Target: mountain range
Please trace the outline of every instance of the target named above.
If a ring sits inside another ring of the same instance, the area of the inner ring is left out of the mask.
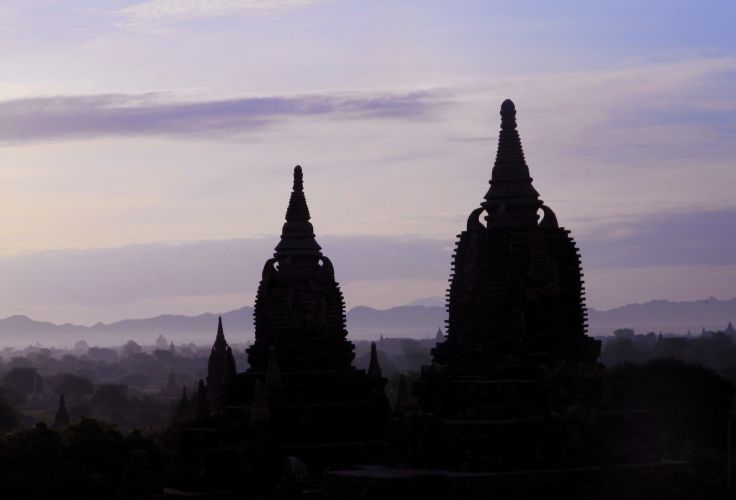
[[[207,343],[214,338],[218,316],[222,316],[227,339],[233,344],[246,343],[253,339],[253,309],[249,306],[219,314],[207,313],[194,316],[176,315],[164,315],[141,319],[128,319],[107,324],[99,323],[89,326],[44,322],[17,315],[0,320],[0,346],[22,346],[33,344],[63,346],[82,340],[95,345],[120,345],[130,339],[150,345],[159,334],[176,343]],[[730,321],[736,321],[736,299],[720,300],[712,298],[688,302],[678,302],[655,300],[640,304],[631,304],[608,310],[589,309],[589,329],[592,335],[606,335],[618,328],[631,327],[638,332],[659,331],[684,334],[688,329],[697,334],[703,327],[709,330],[723,330]],[[411,304],[383,310],[360,306],[350,309],[347,314],[347,323],[351,339],[375,339],[381,334],[387,337],[410,337],[419,338],[434,337],[438,328],[443,328],[447,316],[443,305],[430,305],[440,303],[440,299],[426,298]]]

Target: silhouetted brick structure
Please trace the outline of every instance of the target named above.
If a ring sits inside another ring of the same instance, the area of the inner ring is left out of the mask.
[[[346,339],[344,300],[329,260],[316,242],[303,190],[302,170],[298,165],[294,170],[294,183],[280,241],[272,258],[266,262],[254,307],[255,341],[247,350],[249,365],[247,371],[236,374],[232,351],[225,340],[221,319],[209,361],[206,399],[202,380],[197,395],[193,426],[182,433],[178,488],[215,497],[224,491],[232,495],[271,494],[297,464],[303,464],[299,485],[312,474],[318,474],[326,467],[348,466],[357,463],[376,463],[384,456],[386,447],[384,424],[391,411],[384,390],[386,379],[382,377],[375,347],[372,354],[369,373],[353,368],[354,345]]]
[[[280,241],[276,247],[274,256],[265,263],[256,298],[254,311],[255,333],[255,342],[248,350],[248,359],[251,372],[262,372],[266,370],[271,345],[277,348],[279,365],[282,371],[321,370],[351,370],[354,345],[346,340],[345,311],[343,296],[335,279],[332,263],[322,252],[316,241],[303,189],[303,176],[301,167],[294,168],[294,182]]]
[[[497,153],[489,189],[481,206],[470,213],[466,230],[460,234],[453,261],[453,268],[448,297],[449,320],[446,340],[438,345],[434,352],[435,361],[455,373],[501,376],[528,376],[544,365],[553,365],[562,361],[593,364],[600,353],[600,343],[586,336],[584,293],[579,253],[569,231],[559,226],[554,212],[542,202],[532,183],[517,130],[514,104],[508,99],[501,107],[502,121]],[[540,211],[544,214],[540,222],[538,215]]]
[[[370,373],[353,368],[354,345],[346,339],[344,301],[330,260],[323,255],[315,237],[303,189],[303,176],[301,166],[294,169],[293,187],[280,240],[273,257],[266,262],[257,294],[254,313],[255,342],[247,351],[250,366],[246,373],[239,376],[239,388],[247,394],[253,420],[256,396],[262,390],[264,399],[260,401],[257,416],[260,427],[267,422],[273,444],[283,450],[284,455],[296,456],[314,470],[326,466],[375,460],[384,452],[383,423],[389,412],[389,405],[384,393],[385,378],[381,377],[377,359],[372,360]]]
[[[534,189],[518,136],[513,102],[504,101],[497,157],[484,203],[470,214],[466,230],[459,235],[448,298],[449,318],[446,337],[438,331],[432,366],[424,367],[414,390],[420,406],[412,405],[402,376],[392,419],[374,343],[368,371],[353,368],[354,346],[346,338],[344,302],[331,264],[316,242],[304,193],[301,167],[295,167],[293,188],[280,241],[264,268],[255,306],[255,342],[247,351],[250,368],[234,377],[234,362],[220,325],[210,361],[208,386],[217,388],[219,406],[211,408],[182,439],[182,484],[199,477],[189,489],[239,497],[356,499],[415,498],[509,499],[570,498],[645,499],[692,498],[687,486],[688,463],[662,462],[656,441],[656,426],[649,412],[617,406],[616,383],[597,362],[601,345],[586,335],[584,292],[580,259],[575,243]],[[208,407],[200,381],[198,407]]]

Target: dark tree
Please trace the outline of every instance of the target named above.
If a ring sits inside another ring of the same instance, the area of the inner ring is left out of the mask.
[[[85,378],[74,374],[67,373],[57,376],[53,382],[53,387],[56,393],[65,394],[67,398],[75,399],[92,394],[94,390],[94,384]]]
[[[0,431],[4,432],[9,431],[15,428],[18,424],[16,412],[4,398],[4,394],[0,390]]]
[[[103,408],[111,412],[122,412],[127,408],[129,400],[128,395],[128,390],[127,386],[119,384],[104,384],[97,387],[97,388],[91,400],[92,404]]]
[[[3,383],[13,387],[25,396],[27,396],[40,393],[43,389],[43,379],[37,372],[36,368],[30,367],[16,367],[8,372],[3,379]]]

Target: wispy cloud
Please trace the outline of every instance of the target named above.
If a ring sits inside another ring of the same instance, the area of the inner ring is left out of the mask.
[[[39,97],[0,101],[0,143],[12,143],[118,135],[187,135],[204,136],[223,135],[260,129],[286,118],[310,116],[328,116],[338,119],[414,119],[426,116],[444,101],[448,94],[438,91],[426,91],[401,94],[340,94],[285,97],[255,97],[187,102],[173,102],[162,94],[125,95],[117,94],[74,96]]]
[[[254,293],[257,288],[263,263],[271,256],[278,236],[258,238],[211,240],[169,244],[164,243],[84,250],[58,250],[11,256],[0,256],[0,275],[4,276],[0,288],[0,304],[18,301],[28,305],[68,303],[87,306],[104,307],[126,303],[142,299],[244,293]],[[375,281],[433,279],[444,283],[449,269],[450,251],[445,241],[427,238],[397,238],[365,235],[361,236],[326,236],[318,239],[335,266],[337,277],[344,285],[367,280]]]
[[[582,249],[584,264],[590,268],[607,269],[641,268],[663,266],[736,266],[736,233],[731,230],[732,222],[736,216],[736,208],[726,208],[721,210],[694,211],[658,214],[646,217],[630,218],[626,220],[602,224],[596,229],[579,238]]]
[[[124,19],[125,24],[132,27],[145,28],[157,27],[194,19],[218,17],[232,15],[239,15],[278,13],[312,5],[325,0],[148,0],[125,7],[116,11],[116,15]]]

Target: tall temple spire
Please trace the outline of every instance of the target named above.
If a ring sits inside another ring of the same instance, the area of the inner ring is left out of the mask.
[[[310,254],[318,256],[321,248],[316,242],[313,227],[310,222],[310,216],[303,188],[303,175],[301,166],[297,165],[294,169],[293,180],[293,187],[286,215],[286,221],[283,226],[281,240],[276,247],[275,257],[280,260],[290,254]]]
[[[532,185],[532,180],[525,159],[516,123],[516,111],[514,103],[507,99],[501,105],[501,129],[499,135],[498,148],[489,189],[485,196],[486,201],[482,204],[488,213],[489,223],[499,209],[504,210],[515,222],[526,225],[532,224],[536,225],[537,217],[536,212],[543,203],[539,199],[539,194]]]
[[[501,104],[501,124],[497,153],[489,189],[481,206],[472,210],[465,229],[460,235],[454,255],[448,299],[448,323],[445,340],[433,348],[433,361],[458,373],[494,376],[515,376],[533,371],[544,361],[547,365],[563,361],[594,364],[600,352],[600,344],[586,335],[585,297],[579,251],[568,231],[560,227],[553,211],[544,205],[533,186],[517,129],[515,105],[508,99]],[[478,219],[486,212],[486,226]],[[545,213],[538,223],[538,213]]]
[[[211,351],[208,362],[208,369],[207,384],[228,384],[234,382],[236,374],[236,368],[234,359],[231,348],[228,345],[224,335],[224,331],[221,317],[219,317],[216,338]]]

